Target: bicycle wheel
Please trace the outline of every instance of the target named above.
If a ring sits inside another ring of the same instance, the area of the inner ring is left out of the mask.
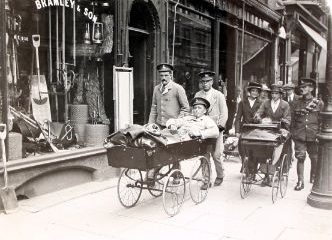
[[[199,162],[195,163],[192,169],[191,176],[189,184],[190,195],[192,200],[197,204],[202,202],[206,199],[208,192],[211,179],[210,178],[210,173],[211,173],[210,169],[210,165],[208,159],[205,157],[201,157]]]
[[[121,174],[119,178],[117,187],[118,197],[120,202],[124,207],[129,208],[134,206],[138,201],[141,195],[142,191],[142,175],[140,170],[134,169],[124,169],[121,173]]]
[[[163,206],[165,211],[169,216],[173,216],[177,214],[179,212],[182,205],[184,201],[185,193],[185,180],[184,176],[180,170],[176,169],[175,169],[168,176],[163,189]]]

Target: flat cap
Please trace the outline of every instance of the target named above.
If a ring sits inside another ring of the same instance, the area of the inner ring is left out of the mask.
[[[198,74],[198,76],[202,79],[210,79],[214,77],[215,76],[215,72],[209,71],[203,71]]]
[[[166,63],[162,63],[158,65],[157,66],[157,70],[160,72],[169,72],[174,70],[174,67],[170,64]]]
[[[303,78],[299,80],[299,87],[309,86],[316,87],[316,83],[314,79],[308,78]]]
[[[197,105],[201,105],[205,106],[206,110],[207,109],[211,106],[210,105],[209,101],[204,98],[198,97],[196,97],[192,99],[191,104],[193,106]]]

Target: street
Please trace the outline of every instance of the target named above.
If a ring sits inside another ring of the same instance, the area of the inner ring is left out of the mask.
[[[179,214],[173,217],[166,215],[163,209],[161,197],[156,199],[149,195],[148,191],[143,191],[141,199],[135,207],[126,209],[120,205],[117,196],[116,183],[117,179],[101,182],[94,182],[37,197],[19,202],[19,210],[8,215],[0,214],[1,240],[12,240],[31,239],[35,240],[50,239],[64,240],[69,239],[73,240],[140,239],[202,239],[206,240],[219,239],[235,239],[239,240],[262,239],[280,240],[293,239],[310,240],[314,239],[325,240],[332,240],[332,211],[318,209],[311,207],[305,202],[311,188],[308,177],[308,172],[310,168],[310,161],[306,161],[306,172],[305,189],[299,192],[292,190],[297,181],[295,163],[290,171],[290,178],[286,197],[273,204],[271,198],[271,187],[254,186],[246,199],[241,199],[239,191],[240,187],[240,164],[237,159],[233,158],[226,162],[226,177],[221,187],[212,187],[209,191],[208,198],[202,203],[196,206],[191,200],[187,190],[186,199]],[[185,173],[190,168],[190,160],[181,165]]]

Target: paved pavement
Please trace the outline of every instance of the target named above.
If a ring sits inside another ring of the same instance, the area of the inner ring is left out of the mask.
[[[86,184],[27,200],[20,201],[18,211],[8,215],[0,214],[0,239],[7,240],[19,240],[23,239],[42,240],[100,240],[113,239],[126,240],[168,239],[241,240],[261,239],[268,240],[286,240],[290,239],[313,240],[332,240],[332,211],[313,208],[305,202],[312,186],[306,178],[305,190],[298,192],[293,190],[296,180],[295,166],[291,170],[288,190],[286,197],[273,204],[271,200],[271,188],[267,187],[253,186],[252,190],[246,199],[241,199],[239,192],[240,178],[240,163],[236,161],[226,161],[227,176],[222,186],[210,188],[207,200],[197,206],[192,202],[188,193],[180,213],[173,217],[166,216],[162,206],[162,198],[155,199],[146,192],[143,193],[141,199],[134,208],[126,209],[121,206],[117,198],[116,179],[102,182],[95,182]],[[182,167],[186,173],[190,167],[190,160]],[[306,175],[310,166],[306,166]]]

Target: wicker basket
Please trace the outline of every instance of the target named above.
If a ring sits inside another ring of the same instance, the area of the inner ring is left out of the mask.
[[[73,124],[80,123],[78,124],[83,124],[88,122],[88,105],[79,104],[77,105],[70,105],[70,119]]]
[[[105,138],[109,135],[109,127],[108,125],[100,124],[86,124],[85,127],[85,144],[88,146],[102,146]]]

